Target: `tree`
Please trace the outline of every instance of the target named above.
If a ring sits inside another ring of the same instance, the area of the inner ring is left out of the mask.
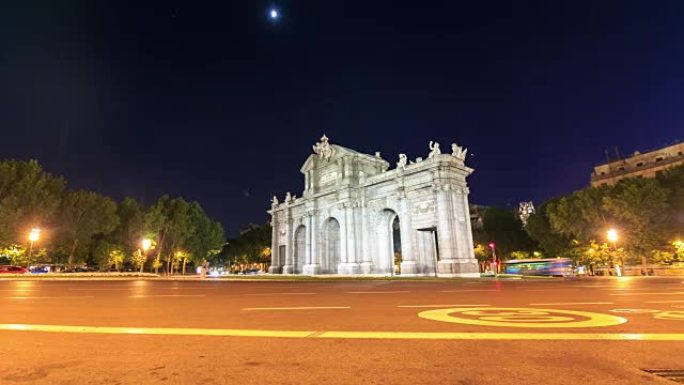
[[[241,231],[238,237],[229,240],[227,245],[222,251],[232,263],[261,263],[266,264],[270,263],[270,258],[271,228],[270,224],[259,225],[251,224]]]
[[[547,215],[547,210],[550,204],[557,200],[553,200],[544,203],[539,206],[536,212],[529,217],[525,229],[532,239],[538,243],[544,254],[553,257],[567,255],[571,248],[571,239],[558,233],[553,231]]]
[[[116,213],[119,220],[118,226],[114,230],[108,237],[110,242],[119,245],[124,248],[125,252],[130,255],[134,250],[140,247],[140,243],[145,235],[145,212],[143,207],[139,202],[132,198],[127,197],[118,205]]]
[[[109,243],[101,239],[94,248],[93,253],[101,271],[109,271],[112,267],[117,271],[121,271],[121,268],[125,259],[125,250],[120,246]]]
[[[670,215],[668,219],[668,223],[665,227],[662,236],[670,240],[684,237],[684,165],[670,168],[665,170],[657,175],[656,179],[661,186],[669,191],[667,201],[670,207]]]
[[[26,235],[31,227],[39,227],[50,222],[60,203],[61,196],[65,183],[63,179],[45,172],[37,161],[33,160],[28,161],[7,160],[0,162],[0,245],[5,246],[25,243]]]
[[[491,242],[495,244],[497,255],[500,258],[505,259],[509,257],[511,252],[516,250],[523,251],[533,251],[535,247],[535,243],[524,230],[521,221],[517,219],[512,211],[494,207],[484,209],[482,230],[475,234],[476,242],[487,244]]]
[[[475,245],[474,250],[474,254],[480,266],[480,271],[484,273],[487,262],[491,261],[491,257],[486,247],[482,244],[479,243]]]
[[[196,262],[200,262],[205,259],[209,259],[213,256],[218,254],[225,242],[224,230],[220,223],[211,220],[197,202],[192,202],[189,209],[190,221],[192,225],[192,232],[184,245],[190,257]],[[183,267],[183,274],[185,274],[185,265],[188,261],[184,258]]]
[[[602,198],[603,209],[611,214],[623,233],[624,243],[633,256],[641,258],[642,264],[646,266],[648,253],[653,249],[664,243],[663,234],[664,227],[668,222],[669,207],[668,200],[668,191],[659,184],[657,180],[649,178],[628,178],[621,181]]]
[[[147,259],[146,255],[144,254],[142,250],[138,249],[133,252],[131,259],[131,261],[135,268],[141,273],[143,272],[144,265]]]
[[[119,221],[116,212],[116,203],[111,199],[90,191],[74,191],[66,194],[59,209],[60,235],[62,245],[67,248],[68,258],[68,265],[72,265],[77,254],[80,246],[82,250],[86,248],[94,235],[100,234],[104,235],[115,229]]]
[[[150,209],[146,217],[146,221],[148,229],[157,235],[156,255],[153,261],[153,266],[156,274],[162,265],[162,256],[167,263],[167,273],[172,265],[173,255],[176,251],[176,247],[183,245],[183,244],[193,231],[192,224],[190,220],[189,210],[190,206],[186,201],[181,198],[170,199],[166,194],[160,198]]]
[[[611,221],[610,214],[605,209],[603,205],[603,198],[610,187],[603,187],[586,189],[575,192],[556,201],[549,202],[546,211],[549,222],[553,231],[565,237],[578,240],[584,244],[603,235],[602,233]]]

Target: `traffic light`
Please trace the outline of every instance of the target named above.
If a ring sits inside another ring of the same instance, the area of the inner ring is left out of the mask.
[[[492,242],[491,242],[487,245],[492,249],[496,248],[495,247],[495,244]]]

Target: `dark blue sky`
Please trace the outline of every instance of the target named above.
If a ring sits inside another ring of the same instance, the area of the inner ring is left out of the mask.
[[[72,188],[88,188],[115,197],[133,196],[149,204],[163,192],[197,201],[232,234],[249,222],[265,222],[270,195],[291,191],[300,195],[304,181],[298,170],[323,132],[335,143],[370,153],[380,151],[393,165],[400,151],[412,158],[427,155],[429,139],[439,141],[446,149],[453,140],[470,148],[469,165],[477,170],[470,179],[472,203],[500,205],[531,199],[537,202],[586,186],[594,163],[604,160],[604,150],[618,145],[624,153],[666,144],[682,138],[684,113],[684,1],[457,2],[349,1],[221,1],[211,5],[198,2],[107,2],[42,1],[3,2],[0,20],[0,158],[37,158],[48,171],[64,175]],[[275,23],[268,19],[268,9],[275,3],[283,17]]]

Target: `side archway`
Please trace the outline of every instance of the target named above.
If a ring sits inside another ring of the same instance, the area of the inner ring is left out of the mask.
[[[306,262],[307,255],[306,234],[306,228],[304,225],[300,225],[295,231],[294,246],[294,258],[293,262],[294,274],[301,274],[303,271],[303,267]]]

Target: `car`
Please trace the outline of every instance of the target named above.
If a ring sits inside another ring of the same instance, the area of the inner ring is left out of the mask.
[[[0,265],[0,274],[27,274],[29,271],[25,268],[20,266],[12,265]]]

